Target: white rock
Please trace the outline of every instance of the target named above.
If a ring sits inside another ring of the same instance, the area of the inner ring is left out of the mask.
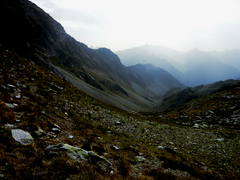
[[[22,145],[28,145],[34,143],[34,139],[33,138],[29,133],[24,131],[20,129],[12,129],[11,132],[12,132],[12,136],[15,140],[16,141],[20,143]]]
[[[16,107],[14,105],[9,103],[5,103],[5,105],[11,108],[12,108]]]
[[[4,127],[6,129],[14,129],[16,127],[12,124],[5,124]]]
[[[193,127],[195,128],[199,128],[199,124],[195,123]]]
[[[138,161],[139,162],[144,162],[146,159],[142,156],[136,156],[136,158]]]

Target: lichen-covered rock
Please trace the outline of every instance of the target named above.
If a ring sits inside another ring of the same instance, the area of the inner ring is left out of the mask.
[[[50,154],[54,152],[65,152],[74,160],[83,160],[93,164],[93,165],[99,169],[103,170],[101,171],[110,172],[112,169],[112,164],[107,160],[104,157],[100,156],[96,153],[91,151],[87,151],[83,149],[72,146],[67,144],[61,143],[60,144],[54,145],[49,145],[45,148],[45,152],[48,154]]]
[[[40,137],[42,137],[46,135],[46,132],[40,128],[38,126],[38,130],[34,131],[33,132],[33,136]]]
[[[22,145],[29,145],[33,143],[34,143],[34,139],[33,138],[29,133],[24,131],[20,129],[13,129],[11,130],[12,136],[15,140],[17,142],[21,144]]]

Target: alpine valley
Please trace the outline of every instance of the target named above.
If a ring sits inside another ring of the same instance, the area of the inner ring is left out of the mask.
[[[153,47],[145,46],[115,53],[106,48],[92,49],[67,34],[62,26],[43,10],[30,1],[26,0],[1,0],[0,5],[1,24],[0,33],[0,179],[136,179],[240,179],[240,159],[239,155],[240,131],[240,80],[234,80],[240,77],[238,62],[238,51],[222,53],[216,52],[206,53],[196,49],[185,54],[166,47]],[[199,59],[197,64],[192,63],[191,59]]]

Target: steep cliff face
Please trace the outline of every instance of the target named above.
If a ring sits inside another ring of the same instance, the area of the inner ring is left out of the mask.
[[[148,107],[155,105],[157,97],[166,92],[168,88],[160,93],[157,91],[147,88],[148,86],[140,73],[135,73],[134,70],[130,70],[123,65],[117,55],[107,48],[102,48],[95,50],[89,48],[84,44],[77,41],[65,32],[64,28],[48,14],[31,2],[26,0],[3,0],[0,7],[1,19],[2,24],[0,40],[0,44],[6,48],[16,52],[21,55],[29,59],[39,65],[55,73],[60,77],[64,77],[79,87],[80,89],[97,98],[101,96],[101,100],[106,101],[110,98],[105,94],[109,94],[122,102],[123,99],[129,102],[129,106]],[[137,84],[141,90],[136,91],[132,84]],[[151,99],[147,99],[149,94],[151,94]],[[162,81],[161,77],[159,77],[158,81]]]

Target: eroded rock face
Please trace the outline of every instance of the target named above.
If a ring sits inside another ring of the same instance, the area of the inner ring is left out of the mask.
[[[29,133],[24,131],[20,129],[13,129],[11,130],[12,134],[13,139],[14,138],[16,142],[20,143],[22,145],[29,145],[33,143],[34,143],[34,139],[33,138]]]
[[[93,164],[96,167],[102,170],[102,171],[109,172],[112,170],[112,164],[107,160],[104,157],[100,156],[96,153],[91,151],[87,151],[83,149],[72,146],[67,144],[61,143],[60,144],[54,145],[48,145],[45,150],[46,153],[49,154],[60,152],[65,152],[74,160],[83,160]]]

